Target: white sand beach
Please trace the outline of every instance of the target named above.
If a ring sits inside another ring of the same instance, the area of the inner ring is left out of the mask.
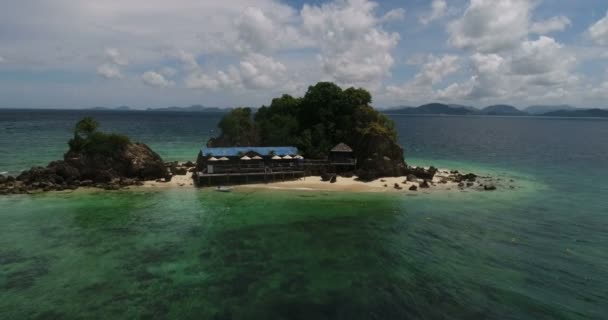
[[[442,191],[459,190],[458,183],[451,180],[445,181],[446,175],[442,173],[438,173],[430,184],[430,188],[419,188],[423,180],[419,180],[415,182],[406,181],[407,177],[391,177],[383,178],[368,182],[357,180],[356,177],[338,177],[335,183],[326,182],[322,181],[320,176],[310,176],[296,180],[285,181],[262,184],[255,184],[239,185],[237,189],[260,189],[279,190],[322,191],[362,192],[407,192]],[[412,186],[416,186],[418,191],[409,190]],[[396,188],[395,185],[399,186],[401,189]]]
[[[324,191],[349,192],[362,192],[383,193],[390,192],[405,193],[428,192],[439,192],[460,191],[468,189],[473,190],[483,190],[483,184],[490,184],[495,185],[497,180],[487,177],[481,177],[474,183],[470,182],[460,186],[454,179],[454,174],[451,174],[449,170],[439,170],[427,188],[420,187],[425,180],[419,179],[416,181],[407,181],[407,177],[388,177],[379,179],[372,181],[361,181],[354,177],[337,177],[337,181],[334,184],[327,181],[322,181],[321,176],[310,176],[294,180],[290,180],[267,183],[241,184],[232,186],[235,191],[256,189],[261,190]],[[141,186],[131,188],[157,189],[178,188],[196,188],[192,178],[192,172],[185,175],[175,175],[170,182],[147,181]],[[411,186],[416,186],[416,190],[410,190]],[[209,189],[209,187],[201,187],[201,190]]]

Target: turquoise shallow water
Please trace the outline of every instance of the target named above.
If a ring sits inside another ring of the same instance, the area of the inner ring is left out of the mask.
[[[397,117],[397,125],[409,161],[515,178],[519,189],[492,193],[419,194],[415,196],[364,194],[256,191],[225,194],[201,190],[182,190],[60,193],[0,198],[0,319],[71,318],[324,319],[603,319],[608,311],[608,169],[608,121],[486,118]],[[0,112],[0,171],[12,171],[61,156],[75,114],[69,112],[13,114]],[[97,113],[104,126],[126,132],[155,147],[164,157],[186,160],[211,131],[218,116],[144,115],[136,113]]]

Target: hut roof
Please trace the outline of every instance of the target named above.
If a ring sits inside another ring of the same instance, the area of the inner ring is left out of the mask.
[[[239,147],[217,148],[207,148],[205,147],[201,149],[201,153],[205,156],[226,157],[232,157],[241,156],[250,152],[254,152],[260,155],[265,156],[270,155],[271,151],[278,155],[288,155],[297,154],[298,152],[297,148],[292,146],[280,146],[278,147]]]
[[[331,152],[353,152],[352,148],[344,143],[339,143],[339,144],[335,146],[335,147],[331,149]]]

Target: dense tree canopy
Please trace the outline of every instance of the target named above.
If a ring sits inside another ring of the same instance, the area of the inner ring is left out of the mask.
[[[211,140],[209,144],[213,146],[246,145],[278,146],[283,145],[295,145],[309,158],[325,158],[332,147],[342,141],[354,147],[357,158],[384,157],[384,156],[402,158],[402,151],[396,144],[396,134],[392,121],[371,107],[372,98],[369,92],[360,88],[350,88],[343,90],[335,84],[328,82],[321,82],[309,87],[303,98],[295,98],[287,94],[273,100],[269,106],[263,106],[253,116],[250,109],[242,108],[235,109],[221,120],[219,126],[222,132],[221,136]]]
[[[85,117],[77,123],[74,129],[74,137],[68,143],[70,147],[70,151],[81,152],[87,154],[102,154],[106,155],[118,152],[130,143],[129,137],[123,135],[112,133],[106,133],[98,131],[99,123],[91,117]]]

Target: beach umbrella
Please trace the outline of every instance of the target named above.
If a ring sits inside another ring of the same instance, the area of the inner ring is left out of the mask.
[[[285,156],[281,159],[285,159],[288,160],[293,159],[290,155],[287,155]]]
[[[252,159],[246,155],[242,157],[241,156],[240,160],[248,161]]]
[[[230,160],[226,157],[222,157],[217,160],[221,161],[228,161]]]
[[[212,162],[217,161],[218,161],[218,159],[214,157],[211,157],[207,160],[210,161],[214,161]]]
[[[255,160],[262,160],[263,158],[259,156],[255,155],[257,156],[255,156],[250,159]]]
[[[300,155],[296,155],[294,158],[300,160],[305,158]]]
[[[282,158],[280,156],[276,155],[272,157],[272,160],[281,160]]]

